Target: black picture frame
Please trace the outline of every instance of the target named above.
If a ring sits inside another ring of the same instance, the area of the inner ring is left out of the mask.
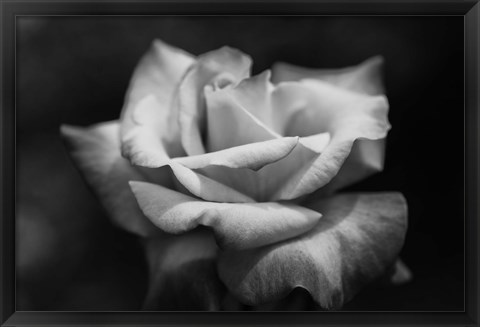
[[[325,326],[334,325],[428,325],[479,326],[479,240],[480,230],[478,218],[479,183],[478,179],[480,135],[477,130],[480,125],[479,112],[480,99],[479,94],[480,5],[477,0],[406,1],[344,1],[232,1],[228,2],[183,0],[171,1],[46,1],[0,0],[1,33],[0,72],[2,88],[0,94],[0,131],[1,156],[0,165],[1,196],[0,243],[1,262],[0,273],[0,321],[3,326],[67,325],[71,326],[110,325],[134,326],[149,325],[256,325],[260,326],[279,325]],[[333,313],[283,313],[257,312],[253,313],[145,312],[21,312],[15,310],[15,89],[15,29],[16,17],[20,15],[130,15],[181,14],[196,15],[247,14],[251,15],[272,14],[279,15],[286,14],[359,15],[463,15],[465,22],[465,210],[466,300],[464,312],[426,312],[404,313],[397,312]]]

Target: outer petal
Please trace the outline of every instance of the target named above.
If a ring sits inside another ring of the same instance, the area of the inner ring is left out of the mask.
[[[127,160],[121,157],[119,139],[119,125],[116,121],[95,125],[88,128],[84,128],[65,126],[61,126],[61,133],[70,151],[72,158],[85,177],[88,183],[98,196],[107,211],[115,223],[127,230],[144,236],[148,236],[162,233],[143,214],[139,209],[134,197],[128,185],[128,180],[143,180],[143,176],[131,166]]]
[[[156,225],[166,232],[177,234],[191,230],[200,225],[209,226],[214,230],[218,244],[224,248],[244,249],[256,247],[290,238],[306,232],[312,228],[321,216],[318,212],[294,205],[274,203],[248,203],[244,204],[232,203],[217,203],[198,201],[188,196],[168,189],[161,186],[142,182],[130,182],[132,189],[143,212]]]
[[[343,90],[330,84],[306,79],[302,84],[286,84],[282,87],[288,88],[306,101],[304,108],[296,113],[289,126],[290,134],[305,133],[306,129],[310,128],[307,135],[328,132],[331,138],[328,144],[320,153],[309,155],[303,151],[292,151],[291,155],[285,158],[293,157],[301,152],[305,158],[303,167],[294,171],[286,169],[291,176],[285,184],[273,195],[272,199],[292,199],[312,192],[326,185],[335,177],[350,154],[355,141],[360,141],[359,149],[352,159],[356,165],[354,170],[344,171],[345,176],[339,176],[339,181],[335,182],[337,188],[358,180],[375,171],[380,170],[383,166],[383,142],[370,142],[384,139],[390,127],[388,120],[388,102],[384,96],[370,96]],[[364,153],[367,148],[371,150],[368,156]],[[317,125],[312,124],[311,121],[317,121]],[[285,166],[291,169],[292,165]],[[362,140],[368,140],[365,144]]]
[[[167,151],[171,156],[182,155],[183,151],[180,143],[179,128],[176,123],[175,116],[172,112],[173,108],[173,96],[178,85],[187,68],[195,62],[193,56],[183,51],[156,39],[150,49],[141,60],[135,70],[129,86],[121,116],[121,126],[122,152],[125,157],[131,160],[133,164],[150,167],[157,166],[164,160]]]
[[[145,240],[145,248],[150,269],[150,278],[147,296],[144,305],[144,309],[149,310],[220,310],[225,293],[225,288],[219,280],[215,270],[215,263],[218,249],[211,232],[207,230],[196,230],[180,236],[166,235],[164,237]]]
[[[382,56],[376,56],[368,59],[358,65],[339,69],[314,69],[297,66],[285,63],[275,63],[272,69],[272,79],[274,83],[278,83],[288,81],[298,81],[304,79],[316,79],[327,82],[348,90],[371,95],[376,95],[383,94],[384,90],[382,78],[382,67],[384,60]]]
[[[344,89],[369,95],[380,95],[384,93],[384,88],[382,78],[383,57],[379,56],[375,56],[367,60],[356,66],[339,69],[311,69],[283,63],[278,63],[273,66],[273,81],[276,83],[286,81],[297,81],[305,79],[314,79],[326,82]],[[351,152],[341,169],[332,181],[328,184],[327,188],[322,190],[323,194],[330,193],[336,190],[354,183],[361,180],[370,175],[383,169],[384,157],[384,140],[370,140],[358,139],[354,144]],[[299,107],[296,103],[291,105],[284,107],[284,114],[279,116],[286,118],[288,123],[290,117],[294,117]],[[288,92],[283,92],[280,86],[275,95],[278,102],[298,101],[291,96]],[[296,134],[290,125],[290,131],[286,131],[286,135],[299,135],[298,133],[307,132],[304,127],[312,124],[302,125],[305,121],[296,128]],[[286,126],[285,123],[280,122],[280,125]]]
[[[203,127],[205,123],[205,101],[203,93],[205,85],[213,85],[217,87],[222,87],[229,84],[235,84],[250,74],[251,59],[240,51],[227,47],[223,47],[217,50],[207,53],[199,57],[197,63],[190,68],[182,80],[178,92],[178,119],[181,130],[181,138],[183,146],[188,155],[197,155],[205,152],[202,140]]]
[[[161,105],[152,94],[139,101],[134,108],[129,118],[124,118],[124,121],[129,120],[132,124],[123,130],[122,137],[121,151],[123,156],[128,159],[134,165],[152,168],[163,166],[167,163],[171,155],[183,155],[182,150],[178,147],[175,149],[174,141],[169,146],[166,134],[169,137],[174,136],[176,132],[167,127],[168,121],[167,113],[162,113],[159,109]]]
[[[335,191],[360,181],[369,176],[375,173],[382,171],[384,164],[385,148],[386,138],[374,140],[368,139],[356,139],[351,149],[350,153],[338,172],[327,185],[320,189],[316,195],[323,196],[327,194],[331,194]]]
[[[394,262],[403,244],[407,225],[405,200],[400,193],[381,193],[377,194],[350,194],[340,195],[315,203],[311,207],[325,215],[312,230],[300,237],[264,247],[245,251],[226,251],[220,254],[218,265],[219,276],[231,292],[242,302],[253,305],[277,300],[283,298],[296,287],[304,288],[309,291],[315,301],[322,307],[328,309],[338,308],[353,297],[364,285],[381,276]]]

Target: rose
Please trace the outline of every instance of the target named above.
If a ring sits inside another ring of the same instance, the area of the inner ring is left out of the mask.
[[[296,288],[305,289],[320,307],[328,309],[340,307],[368,283],[384,275],[392,266],[397,268],[394,279],[405,277],[408,272],[396,259],[403,244],[407,225],[405,200],[400,193],[331,194],[338,190],[383,169],[384,141],[390,126],[387,116],[388,106],[380,77],[382,58],[374,57],[357,66],[331,70],[309,69],[278,63],[269,71],[250,77],[251,58],[237,50],[225,47],[197,57],[156,40],[135,69],[126,97],[120,120],[103,123],[86,128],[62,126],[62,131],[74,160],[114,221],[123,228],[144,237],[151,270],[147,307],[201,308],[212,309],[227,308],[236,302],[253,305],[280,300]]]

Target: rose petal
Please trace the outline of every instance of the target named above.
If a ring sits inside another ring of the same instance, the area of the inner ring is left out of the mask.
[[[180,164],[172,162],[169,165],[178,181],[191,193],[207,201],[222,202],[232,202],[236,203],[255,202],[253,199],[229,187],[207,177],[197,173]]]
[[[214,165],[213,162],[204,161],[200,164],[195,165],[187,162],[186,165],[219,182],[241,192],[260,202],[270,201],[275,192],[281,189],[283,184],[300,169],[305,169],[302,165],[310,163],[318,156],[321,151],[328,143],[330,138],[328,133],[324,133],[298,139],[298,141],[289,145],[286,141],[290,138],[285,138],[252,144],[248,147],[258,146],[258,149],[253,154],[257,153],[262,155],[265,160],[260,160],[258,155],[238,155],[239,160],[234,162],[224,163],[220,160],[216,161],[223,164]],[[268,143],[274,143],[278,143],[278,146],[269,146]],[[279,149],[270,156],[269,153],[277,148]],[[185,159],[181,158],[183,163],[188,160],[189,156]],[[285,140],[283,145],[280,144],[280,140]],[[194,163],[200,163],[199,159]],[[251,158],[250,162],[246,160]]]
[[[165,146],[163,133],[167,130],[167,126],[168,118],[167,114],[157,109],[162,107],[153,95],[149,95],[139,102],[132,111],[131,119],[137,125],[133,125],[129,128],[123,130],[121,150],[123,156],[131,161],[132,164],[140,166],[153,168],[165,165],[169,159],[169,155]],[[135,117],[142,117],[141,119]]]
[[[283,63],[276,63],[273,68],[273,81],[276,83],[284,81],[296,81],[304,79],[316,79],[330,83],[338,87],[368,95],[381,95],[384,91],[382,76],[383,57],[377,56],[369,59],[358,65],[341,69],[310,69]],[[340,170],[326,188],[322,190],[321,194],[327,194],[361,180],[383,169],[384,155],[384,140],[369,140],[357,139],[350,154]],[[283,103],[287,108],[283,116],[288,121],[301,111],[301,95],[294,96],[282,89],[281,85],[276,91],[277,103]],[[314,133],[318,130],[310,131],[305,130],[310,126],[308,117],[297,124],[297,129],[290,126],[290,130],[285,132],[285,135],[298,135]],[[285,103],[290,101],[290,105]]]
[[[384,93],[384,88],[382,79],[383,57],[379,56],[370,58],[358,65],[340,69],[311,69],[292,65],[284,63],[278,63],[273,66],[273,81],[276,83],[284,81],[296,81],[304,79],[316,79],[330,83],[345,89],[370,95],[379,95]],[[384,140],[357,140],[348,158],[337,175],[328,185],[328,189],[323,190],[323,194],[329,193],[354,183],[370,175],[383,169],[384,153]]]
[[[245,79],[239,86],[234,88],[228,87],[219,90],[209,87],[205,89],[205,95],[207,106],[207,147],[208,151],[216,151],[246,144],[280,138],[278,134],[273,131],[245,108],[237,97],[239,97],[241,86],[247,84]],[[252,104],[250,105],[260,108],[262,104]],[[244,94],[241,98],[249,94]],[[251,99],[250,102],[255,101]]]
[[[354,142],[350,153],[335,177],[325,186],[313,195],[316,196],[323,196],[334,192],[342,188],[353,184],[360,181],[373,174],[382,171],[384,166],[385,146],[385,138],[376,140],[358,139]]]
[[[298,137],[288,137],[247,144],[234,147],[219,151],[186,157],[177,157],[172,160],[192,169],[197,169],[214,166],[219,166],[237,169],[243,168],[257,170],[267,165],[275,162],[287,156],[296,146],[298,142]]]
[[[75,127],[63,125],[61,129],[61,133],[70,151],[71,156],[88,183],[93,189],[114,222],[126,230],[144,236],[159,235],[162,231],[157,228],[142,214],[128,185],[128,180],[143,180],[143,176],[139,172],[132,168],[129,162],[121,156],[119,140],[119,125],[117,121],[99,124],[88,128]]]
[[[161,186],[142,182],[130,182],[132,189],[143,212],[156,226],[169,233],[179,234],[193,229],[199,225],[211,227],[214,231],[217,241],[221,247],[241,249],[256,247],[276,242],[296,236],[309,230],[318,220],[322,216],[317,212],[291,204],[269,203],[218,203],[199,201],[188,196],[168,189]]]
[[[225,296],[225,288],[219,280],[215,270],[215,263],[218,248],[211,232],[207,230],[196,230],[180,236],[165,235],[164,237],[145,240],[145,248],[150,270],[150,278],[147,296],[143,305],[143,310],[220,310],[222,301]]]
[[[288,128],[292,135],[305,133],[309,135],[328,132],[331,138],[328,144],[319,155],[315,150],[308,154],[307,147],[302,148],[297,146],[285,159],[275,164],[285,166],[284,174],[290,177],[286,181],[271,198],[275,200],[280,199],[293,199],[312,192],[326,185],[335,177],[351,152],[355,141],[360,140],[376,141],[385,138],[390,126],[388,119],[388,102],[384,96],[369,96],[344,90],[326,83],[310,80],[306,80],[302,83],[285,84],[281,87],[289,88],[305,101],[305,106],[302,110],[297,111]],[[353,155],[352,161],[359,164],[358,170],[344,172],[347,176],[339,180],[337,187],[344,186],[350,182],[358,180],[375,171],[381,170],[383,166],[383,147],[381,142],[361,142],[360,154]],[[303,166],[294,168],[292,164],[287,164],[288,160],[292,160],[296,155],[303,159]],[[366,148],[370,149],[371,156],[365,156]],[[266,166],[273,169],[275,165]],[[318,122],[315,126],[312,121]]]
[[[161,165],[167,152],[172,156],[182,155],[184,153],[181,148],[178,123],[172,112],[172,100],[176,87],[189,66],[191,66],[195,61],[193,56],[179,49],[160,41],[156,40],[137,66],[130,83],[121,116],[122,154],[134,164],[149,167],[157,167]]]
[[[225,142],[221,137],[226,135],[235,142],[236,138],[228,134],[233,134],[241,139],[250,138],[245,140],[241,144],[287,135],[285,131],[285,126],[298,106],[296,102],[304,103],[295,94],[291,94],[290,90],[284,93],[284,88],[275,87],[270,81],[270,71],[267,70],[260,74],[244,79],[237,85],[223,88],[219,90],[214,88],[206,88],[205,93],[207,102],[209,135],[209,144],[213,150],[228,147],[229,143],[216,147],[214,142]],[[218,129],[222,129],[229,133],[219,133]]]
[[[302,146],[314,152],[315,153],[319,154],[323,152],[330,142],[331,136],[330,138],[330,133],[326,132],[328,133],[321,133],[303,137],[300,138],[299,141]]]
[[[223,47],[217,50],[209,52],[199,57],[197,62],[188,70],[180,84],[178,92],[178,117],[181,130],[181,138],[184,149],[188,155],[196,155],[206,153],[202,141],[203,127],[205,123],[205,101],[203,93],[205,85],[213,85],[217,87],[222,87],[229,84],[235,84],[250,74],[251,58],[239,51],[228,47]]]
[[[282,111],[284,107],[281,103],[276,103],[275,88],[270,81],[271,72],[268,70],[262,73],[243,80],[236,86],[220,90],[207,95],[207,100],[209,100],[208,95],[220,97],[218,99],[212,98],[211,100],[217,100],[218,104],[214,103],[208,103],[208,107],[216,105],[218,107],[215,114],[221,113],[221,110],[225,107],[234,107],[233,109],[239,111],[245,111],[255,118],[264,129],[267,129],[270,138],[282,134],[282,129],[280,125],[284,115]],[[240,110],[236,107],[242,108]]]
[[[349,91],[325,82],[311,79],[307,79],[300,82],[286,82],[279,85],[277,89],[291,98],[290,103],[284,105],[294,108],[299,107],[288,118],[289,123],[285,135],[294,135],[305,136],[328,132],[332,134],[341,134],[346,138],[351,138],[360,134],[364,134],[366,138],[378,139],[380,134],[384,136],[389,127],[387,116],[388,110],[388,103],[386,97],[382,95],[372,96]]]
[[[338,308],[348,301],[366,284],[380,277],[395,260],[403,244],[407,225],[405,200],[400,193],[379,193],[377,194],[352,194],[338,195],[312,204],[311,208],[322,213],[323,217],[312,230],[302,236],[268,246],[244,251],[225,251],[220,254],[218,265],[219,276],[226,286],[241,302],[252,305],[279,300],[285,297],[296,287],[302,287],[309,291],[315,301],[322,307],[328,309]]]
[[[122,157],[119,152],[119,124],[115,122],[110,122],[87,128],[82,128],[67,126],[62,126],[62,133],[71,149],[71,154],[75,161],[86,177],[88,182],[94,189],[112,217],[119,225],[128,230],[145,236],[160,232],[140,211],[128,185],[129,180],[141,180],[146,181],[145,176],[150,181],[173,188],[172,175],[191,193],[208,201],[233,202],[255,202],[251,198],[194,171],[173,162],[167,162],[172,171],[161,169],[145,169],[141,167],[137,170],[131,166],[127,160]]]
[[[376,56],[366,60],[358,65],[339,69],[314,69],[297,66],[285,63],[277,63],[273,65],[272,72],[272,82],[277,83],[288,81],[298,81],[304,79],[316,79],[330,83],[342,88],[353,91],[371,95],[376,95],[383,94],[384,90],[382,78],[382,69],[384,61],[383,56]]]

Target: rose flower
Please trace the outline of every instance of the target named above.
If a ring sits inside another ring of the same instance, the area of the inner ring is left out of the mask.
[[[215,310],[231,308],[233,303],[252,306],[278,302],[297,288],[304,289],[320,309],[338,309],[364,286],[388,274],[395,280],[404,280],[408,272],[398,259],[407,228],[407,209],[404,197],[398,193],[335,193],[340,189],[383,169],[385,139],[390,126],[387,115],[389,108],[381,80],[382,57],[374,57],[357,66],[333,70],[308,69],[281,63],[256,76],[250,76],[251,58],[236,49],[224,47],[197,57],[157,40],[136,67],[128,89],[120,119],[85,128],[62,126],[61,130],[75,162],[115,223],[128,231],[142,236],[150,266],[150,283],[145,308],[194,308]]]

